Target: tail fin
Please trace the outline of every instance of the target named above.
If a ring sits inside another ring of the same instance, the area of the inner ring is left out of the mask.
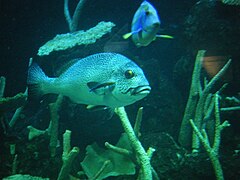
[[[160,38],[173,39],[174,39],[174,37],[169,35],[156,35],[156,37]]]
[[[35,96],[39,97],[47,93],[44,87],[48,83],[50,78],[47,76],[45,74],[39,66],[35,63],[33,63],[30,67],[28,71],[28,76],[27,80],[28,88],[28,92],[29,96]]]

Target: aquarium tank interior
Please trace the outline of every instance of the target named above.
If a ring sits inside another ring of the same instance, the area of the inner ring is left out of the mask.
[[[0,50],[0,179],[7,180],[131,180],[199,180],[203,179],[230,180],[240,180],[240,0],[234,0],[103,0],[50,0],[32,1],[0,0],[0,7]]]

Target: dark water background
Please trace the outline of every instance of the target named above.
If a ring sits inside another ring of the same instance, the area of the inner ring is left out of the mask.
[[[174,35],[174,40],[156,40],[146,47],[138,48],[128,39],[128,48],[123,53],[142,67],[152,88],[151,94],[144,99],[126,108],[131,121],[135,119],[137,108],[144,106],[144,118],[141,131],[153,139],[154,133],[167,132],[177,141],[179,129],[187,100],[196,50],[206,47],[210,47],[214,44],[219,47],[226,42],[224,54],[231,54],[234,61],[234,76],[227,93],[232,96],[237,94],[240,90],[239,81],[239,33],[239,19],[235,19],[234,14],[239,13],[237,17],[240,17],[239,8],[224,9],[217,18],[221,19],[222,27],[216,22],[207,22],[208,16],[204,14],[197,8],[193,8],[197,1],[189,0],[150,0],[158,11],[161,21],[161,33]],[[6,83],[5,96],[12,96],[25,90],[29,57],[42,62],[44,71],[51,72],[47,62],[40,61],[36,51],[46,42],[59,34],[70,32],[63,13],[63,0],[43,0],[39,1],[27,0],[0,0],[0,75],[6,77]],[[88,145],[96,141],[101,145],[106,141],[116,143],[123,130],[117,116],[105,121],[108,112],[88,112],[83,105],[73,105],[66,100],[60,113],[59,136],[60,141],[64,131],[68,129],[72,130],[72,144],[84,149]],[[120,35],[129,32],[133,15],[142,1],[138,0],[87,0],[83,10],[78,29],[86,30],[94,26],[101,21],[113,21],[117,26],[106,38],[110,38],[114,35]],[[26,118],[16,125],[13,134],[27,142],[27,126],[31,125],[44,130],[49,124],[49,114],[48,103],[55,101],[55,96],[50,96],[43,98],[43,103],[32,99],[26,106]],[[224,145],[232,150],[238,146],[228,139],[232,136],[239,140],[239,121],[240,115],[236,112],[229,120],[238,119],[232,122],[235,126],[229,132]],[[96,46],[83,47],[84,55],[101,52],[104,41],[96,42]],[[29,173],[29,169],[35,175],[42,175],[43,170],[36,172],[39,167],[26,169],[24,172]],[[71,13],[76,6],[78,0],[70,0],[69,4]],[[215,11],[215,1],[202,0],[201,2],[211,2],[208,8]],[[56,177],[59,167],[55,167],[53,176],[49,171],[48,176]],[[211,172],[209,176],[201,174],[197,177],[214,177]],[[202,33],[205,27],[209,27],[206,34]],[[188,60],[187,65],[182,63],[181,59]],[[209,41],[203,38],[209,34]],[[219,29],[223,29],[225,34],[221,34]],[[240,164],[233,164],[237,169]],[[190,21],[198,16],[192,24]],[[32,160],[23,158],[24,162]],[[219,33],[216,37],[211,35]],[[29,162],[28,167],[33,165]],[[10,112],[9,117],[14,113]],[[222,17],[223,13],[227,16]],[[211,14],[212,10],[207,12]]]
[[[63,2],[54,1],[1,1],[1,67],[1,75],[5,76],[7,80],[5,96],[11,96],[17,93],[25,91],[28,66],[28,62],[30,57],[37,59],[36,55],[38,48],[57,34],[65,33],[69,32],[68,27],[63,12]],[[156,104],[155,108],[159,108],[157,104],[162,97],[175,96],[176,103],[180,104],[179,99],[179,92],[175,92],[173,82],[173,70],[175,65],[185,50],[179,39],[178,35],[181,35],[183,29],[182,25],[191,8],[195,3],[195,1],[163,1],[160,3],[157,1],[151,1],[158,11],[161,19],[161,28],[165,34],[169,33],[175,36],[175,41],[163,40],[155,41],[147,47],[138,48],[128,39],[129,46],[125,55],[135,60],[143,69],[153,89],[148,101],[150,107]],[[118,34],[121,27],[128,26],[121,33],[127,33],[130,29],[132,18],[141,1],[126,1],[128,0],[115,1],[99,0],[101,1],[88,0],[84,7],[79,25],[79,29],[86,30],[94,26],[101,21],[111,21],[115,23],[118,29],[113,32]],[[69,1],[71,13],[75,9],[77,1]],[[132,116],[134,117],[136,110],[140,105],[144,106],[145,101],[141,101],[132,111]],[[181,113],[174,115],[173,112],[171,116],[177,116],[180,121]],[[182,112],[184,106],[181,105],[179,112]],[[45,66],[44,70],[48,72],[49,68]],[[91,53],[96,53],[100,51],[91,51]],[[38,107],[38,102],[33,102]],[[100,126],[100,132],[104,131]],[[162,96],[157,98],[158,93]],[[92,122],[88,124],[96,124]],[[82,128],[78,131],[82,132]],[[166,106],[165,108],[171,109]]]
[[[1,21],[0,19],[1,27],[1,61],[0,73],[6,77],[8,82],[7,84],[6,95],[12,95],[25,89],[26,84],[26,80],[28,59],[35,56],[39,47],[57,34],[66,33],[68,32],[68,27],[63,12],[63,2],[55,0],[32,1],[30,0],[20,1],[8,0],[10,1],[1,0],[0,4]],[[87,29],[95,25],[100,21],[112,21],[119,27],[130,24],[134,13],[141,1],[136,1],[118,0],[114,1],[100,0],[101,1],[88,0],[83,11],[79,29]],[[182,23],[190,8],[194,3],[196,1],[183,1],[179,2],[171,0],[173,1],[163,1],[159,4],[158,1],[152,1],[158,10],[162,20],[162,26],[166,25],[179,26],[179,23]],[[164,46],[165,54],[174,55],[175,53],[168,53],[165,51],[170,51],[174,52],[170,46],[167,50]],[[76,1],[70,1],[70,5],[73,9],[76,5]],[[171,63],[172,59],[168,60],[162,60],[162,63]],[[159,44],[155,44],[155,46],[161,46],[161,41]]]

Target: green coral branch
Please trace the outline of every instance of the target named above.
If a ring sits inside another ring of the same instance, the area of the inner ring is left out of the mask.
[[[233,107],[228,107],[222,108],[219,110],[224,111],[239,111],[240,110],[240,106],[237,106]]]
[[[232,5],[240,5],[240,0],[221,0],[221,1],[223,4]]]
[[[199,100],[197,104],[196,109],[194,120],[195,123],[197,127],[201,129],[202,123],[203,125],[204,113],[204,108],[206,101],[207,98],[210,93],[216,86],[216,85],[223,76],[227,71],[231,63],[231,60],[229,60],[224,66],[211,80],[204,89],[202,93],[199,98]],[[197,137],[195,133],[193,133],[192,146],[193,151],[198,151],[200,144],[199,145],[198,135]],[[225,87],[225,86],[226,85],[222,86]],[[223,89],[222,87],[221,89]]]
[[[70,32],[73,32],[77,30],[78,24],[80,20],[80,16],[82,11],[82,9],[86,1],[87,0],[79,0],[79,1],[76,8],[75,9],[74,14],[73,12],[73,16],[72,19],[69,11],[69,9],[68,4],[69,0],[64,0],[64,14],[69,27]]]
[[[201,91],[201,87],[200,78],[202,63],[202,59],[206,51],[205,50],[201,50],[200,52],[199,50],[195,61],[194,69],[192,75],[192,81],[189,95],[187,104],[185,110],[184,115],[181,126],[178,141],[179,139],[180,144],[186,147],[189,147],[191,143],[191,137],[192,131],[191,127],[189,123],[189,119],[193,119],[194,117],[195,112],[197,104]]]
[[[105,147],[117,153],[121,154],[130,158],[133,156],[133,153],[130,151],[126,149],[115,146],[107,142],[105,142]]]
[[[143,111],[143,107],[140,107],[138,110],[136,120],[134,126],[134,131],[137,136],[138,137],[142,136],[141,135],[140,131],[142,119]]]
[[[50,114],[50,122],[48,128],[44,130],[40,130],[30,126],[26,127],[29,129],[28,139],[31,140],[39,136],[44,135],[49,136],[50,140],[49,144],[51,157],[54,157],[56,154],[56,149],[58,141],[58,132],[59,116],[58,112],[61,106],[63,100],[63,96],[61,95],[59,95],[56,101],[56,102],[49,104]]]
[[[139,175],[139,179],[152,179],[152,167],[150,163],[150,159],[148,155],[145,151],[137,137],[133,129],[129,120],[126,112],[124,107],[120,107],[115,109],[115,112],[119,117],[121,121],[123,127],[128,137],[133,149],[135,154],[139,160],[140,170]]]
[[[26,103],[27,99],[27,95],[23,93],[18,93],[18,94],[12,97],[4,97],[0,98],[0,107],[1,111],[9,111],[17,108],[22,106]]]
[[[69,175],[71,168],[72,163],[73,161],[79,153],[79,148],[77,147],[73,147],[71,150],[71,144],[70,146],[71,138],[71,131],[67,129],[63,135],[63,151],[62,158],[63,162],[62,167],[58,176],[57,180],[64,180],[69,179]]]
[[[200,141],[208,154],[211,160],[212,164],[213,165],[216,177],[219,180],[224,180],[222,168],[220,162],[218,158],[220,142],[221,140],[221,133],[224,128],[229,126],[231,125],[227,122],[229,121],[225,121],[221,124],[220,118],[219,105],[219,95],[217,92],[214,97],[215,111],[215,132],[214,141],[212,147],[211,147],[209,139],[205,129],[202,129],[201,132],[192,119],[190,119],[190,123],[194,131],[200,140]]]
[[[50,142],[49,144],[51,157],[54,157],[56,154],[56,149],[58,141],[58,132],[59,120],[59,116],[58,112],[61,106],[63,100],[63,96],[62,95],[58,95],[58,97],[55,103],[53,103],[49,104],[50,110],[51,119],[50,123],[50,127],[48,129],[50,137]]]
[[[4,95],[5,88],[6,84],[6,78],[3,76],[1,76],[0,79],[0,97],[1,99]]]
[[[24,108],[24,106],[20,106],[22,107],[17,108],[9,123],[9,126],[12,127],[13,127],[19,118],[22,113],[22,112]],[[22,94],[26,95],[27,98],[28,94],[28,87],[26,87],[25,92]],[[29,68],[32,63],[33,59],[31,57],[29,60],[29,66],[28,64]]]
[[[93,178],[90,179],[94,180],[97,180],[99,177],[101,175],[108,165],[110,165],[111,161],[110,160],[106,160],[106,162],[105,160],[102,166],[99,171],[95,174]]]
[[[46,130],[41,130],[37,129],[32,126],[27,126],[27,128],[29,131],[28,136],[28,140],[31,140],[39,136],[44,135],[48,135],[48,131]]]
[[[199,50],[195,62],[195,64],[192,76],[192,81],[188,100],[187,105],[185,109],[184,115],[181,126],[179,136],[179,141],[182,146],[186,147],[190,147],[191,144],[192,149],[193,153],[198,151],[200,146],[199,139],[199,138],[194,131],[192,134],[192,129],[190,124],[189,123],[189,119],[193,119],[195,124],[198,128],[198,129],[202,129],[203,123],[206,119],[204,119],[209,117],[209,113],[211,113],[212,105],[210,99],[211,101],[211,94],[212,90],[216,87],[216,85],[227,71],[231,63],[231,58],[224,66],[210,81],[211,82],[204,82],[204,86],[202,89],[200,74],[201,76],[202,63],[205,52],[204,50]],[[223,89],[226,85],[225,85],[221,88]],[[191,141],[192,138],[192,143]]]

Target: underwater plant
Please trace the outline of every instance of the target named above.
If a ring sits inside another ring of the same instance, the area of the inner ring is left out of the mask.
[[[171,84],[171,79],[162,77],[161,71],[169,71],[160,57],[154,58],[151,53],[160,49],[153,44],[146,48],[136,50],[135,60],[141,62],[141,66],[148,65],[153,87],[153,92],[150,98],[142,102],[147,110],[146,120],[143,125],[143,134],[139,133],[142,119],[142,107],[138,112],[134,127],[130,123],[128,117],[133,118],[135,110],[126,112],[123,106],[114,110],[118,117],[113,117],[114,128],[105,121],[104,113],[112,114],[115,112],[100,112],[98,115],[87,113],[81,105],[70,103],[68,99],[61,96],[47,95],[41,101],[33,104],[39,107],[29,108],[29,103],[26,111],[21,110],[26,101],[27,94],[22,93],[17,98],[13,97],[7,98],[3,97],[3,91],[0,84],[0,122],[12,114],[7,108],[5,114],[5,107],[10,107],[14,109],[21,107],[10,121],[9,125],[17,133],[22,135],[25,139],[20,141],[19,145],[12,144],[4,146],[12,152],[2,153],[9,159],[0,164],[8,171],[3,173],[4,176],[19,173],[47,177],[42,179],[56,179],[60,180],[71,179],[138,179],[176,179],[180,178],[189,179],[204,177],[214,179],[214,172],[218,180],[238,174],[239,150],[238,140],[231,148],[223,146],[222,152],[220,142],[225,143],[225,130],[232,129],[227,127],[232,123],[223,112],[240,110],[240,101],[238,97],[225,97],[224,90],[228,85],[222,80],[233,61],[229,61],[216,75],[209,78],[202,69],[202,60],[206,51],[199,51],[195,62],[195,66],[192,76],[192,86],[184,116],[180,130],[179,139],[181,146],[175,141],[179,128],[184,100],[177,101],[171,96],[175,93],[177,98],[180,88]],[[100,22],[96,26],[85,31],[78,31],[78,25],[82,9],[87,0],[79,0],[76,9],[71,17],[68,5],[68,0],[64,0],[64,12],[69,28],[69,33],[58,35],[41,47],[35,60],[44,67],[43,62],[52,65],[45,70],[50,72],[57,61],[60,65],[59,72],[64,72],[68,64],[64,64],[61,60],[69,61],[74,56],[83,56],[93,52],[104,51],[103,46],[107,39],[114,37],[113,32],[110,37],[103,37],[111,31],[115,24],[111,22]],[[12,178],[36,178],[29,175],[18,174]],[[148,62],[140,61],[141,56],[146,53],[147,58]],[[181,78],[180,82],[185,82],[191,77]],[[193,47],[191,53],[195,54],[197,48]],[[230,137],[234,142],[239,136]],[[99,131],[106,131],[107,135],[99,133]],[[54,71],[53,76],[62,74]],[[128,107],[132,110],[139,105]],[[237,49],[237,46],[229,46],[229,48]],[[127,54],[135,54],[134,49]],[[234,152],[227,155],[223,151]],[[167,52],[165,56],[172,56]],[[187,67],[190,73],[192,68]],[[114,125],[119,123],[120,128]],[[228,108],[228,103],[233,105]],[[121,123],[114,119],[118,120],[119,116]],[[109,43],[110,49],[113,44]],[[194,59],[188,58],[189,62]],[[196,44],[200,42],[193,40]],[[102,48],[94,49],[98,46]],[[97,44],[86,46],[82,45]]]
[[[220,122],[220,115],[219,98],[221,91],[226,87],[225,83],[216,93],[212,94],[213,89],[215,89],[218,83],[226,72],[230,65],[231,61],[230,59],[221,70],[208,82],[204,81],[204,87],[202,87],[201,78],[201,74],[202,60],[206,51],[202,50],[198,52],[195,62],[195,66],[193,71],[192,80],[188,101],[182,123],[179,135],[179,141],[181,145],[187,147],[191,144],[191,149],[193,154],[198,154],[201,150],[200,141],[207,152],[212,162],[217,179],[224,179],[223,174],[222,168],[219,159],[219,155],[218,155],[221,138],[221,133],[224,128],[230,126],[229,121]],[[206,129],[209,122],[213,123],[215,128],[212,130]],[[212,119],[211,114],[215,109],[214,118],[214,123]],[[191,126],[193,128],[192,132]],[[190,143],[191,139],[193,141]],[[213,139],[213,142],[210,141]]]

